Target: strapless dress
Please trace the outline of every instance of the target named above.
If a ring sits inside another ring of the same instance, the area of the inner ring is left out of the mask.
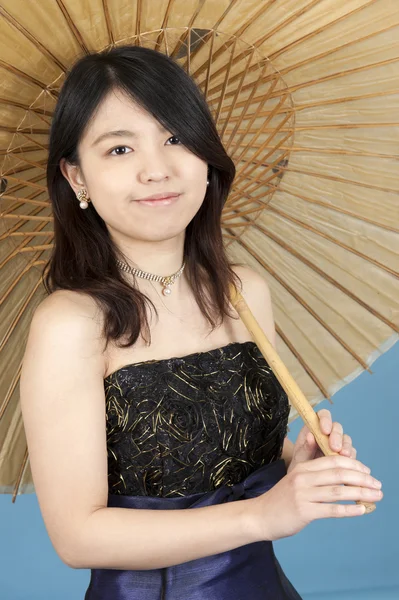
[[[247,341],[230,343],[223,347],[179,357],[145,361],[126,365],[105,377],[106,417],[108,468],[108,506],[125,508],[162,510],[191,509],[255,497],[271,489],[287,473],[282,453],[290,409],[287,395],[255,343]],[[163,568],[140,570],[92,569],[85,600],[301,600],[300,596],[284,573],[275,555],[272,541],[262,541],[245,545],[225,552]]]

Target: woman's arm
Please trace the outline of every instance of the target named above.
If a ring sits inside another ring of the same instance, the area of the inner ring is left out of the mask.
[[[23,363],[20,388],[22,413],[35,489],[46,528],[55,550],[64,562],[74,568],[151,569],[173,565],[226,551],[254,541],[248,508],[251,504],[246,500],[188,510],[150,510],[107,507],[108,486],[104,384],[104,362],[100,325],[91,299],[75,292],[60,291],[52,294],[36,309],[31,325]]]

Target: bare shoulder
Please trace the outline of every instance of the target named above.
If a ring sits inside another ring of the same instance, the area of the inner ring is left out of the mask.
[[[31,471],[43,518],[53,544],[60,557],[68,564],[74,564],[75,549],[83,526],[90,514],[98,508],[107,506],[107,467],[105,401],[103,374],[104,370],[100,320],[94,301],[83,294],[66,291],[57,291],[50,295],[38,305],[32,319],[22,365],[20,384],[20,398],[23,421],[28,446]]]
[[[271,344],[276,348],[276,334],[273,311],[272,300],[269,285],[266,278],[250,267],[245,265],[232,266],[233,271],[239,276],[242,282],[242,287],[241,294],[246,302],[255,318],[265,333]]]
[[[266,278],[260,274],[254,269],[246,265],[234,265],[232,268],[235,273],[242,279],[244,285],[244,281],[249,285],[253,286],[254,285],[265,285],[268,289],[268,284]]]
[[[67,290],[57,290],[48,296],[36,307],[31,321],[27,349],[28,354],[31,346],[37,343],[57,343],[57,337],[62,336],[64,340],[63,345],[65,346],[68,340],[72,343],[81,343],[103,354],[102,345],[102,336],[103,316],[93,298],[84,293]]]
[[[89,295],[77,291],[67,290],[57,290],[46,297],[37,307],[34,313],[34,320],[44,320],[47,318],[65,318],[69,319],[77,318],[90,319],[100,324],[101,318],[100,312],[94,300]]]

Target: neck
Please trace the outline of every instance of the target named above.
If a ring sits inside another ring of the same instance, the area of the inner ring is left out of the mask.
[[[125,263],[130,267],[150,274],[162,277],[172,276],[180,270],[184,261],[184,230],[182,235],[155,243],[139,240],[130,240],[125,244],[117,243],[122,252],[122,256],[117,258]],[[134,277],[140,290],[145,293],[154,290],[154,286],[161,294],[164,286],[160,281],[149,280],[137,274],[133,275],[127,272],[126,275],[130,279]],[[170,286],[172,296],[180,295],[187,291],[188,287],[186,265],[182,272]]]

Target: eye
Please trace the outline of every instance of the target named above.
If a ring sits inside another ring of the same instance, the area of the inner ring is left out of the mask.
[[[179,145],[181,143],[179,139],[176,135],[172,135],[174,136],[171,136],[168,141],[169,141],[169,140],[175,138],[173,139],[178,140]],[[175,145],[174,143],[173,145]]]
[[[118,146],[111,150],[108,154],[115,156],[120,156],[125,154],[127,153],[122,153],[112,154],[114,151],[122,148],[129,148],[126,146]]]

